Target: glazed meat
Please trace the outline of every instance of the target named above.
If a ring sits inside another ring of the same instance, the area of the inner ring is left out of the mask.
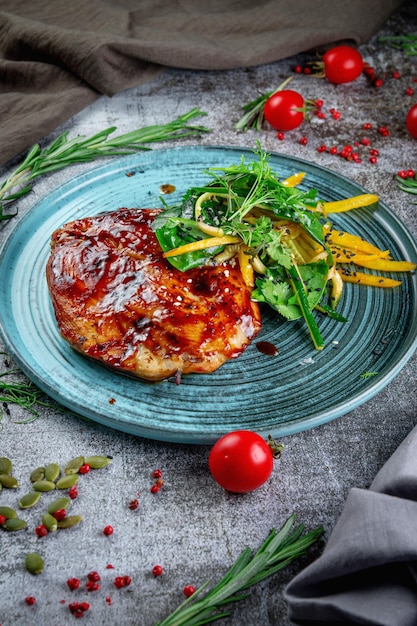
[[[239,356],[261,328],[259,306],[250,300],[250,292],[243,282],[239,268],[233,262],[181,272],[164,259],[151,225],[159,210],[122,208],[114,211],[70,222],[54,232],[51,241],[51,251],[46,270],[47,282],[58,326],[63,338],[77,351],[123,373],[154,381],[181,374],[212,372],[228,360]]]

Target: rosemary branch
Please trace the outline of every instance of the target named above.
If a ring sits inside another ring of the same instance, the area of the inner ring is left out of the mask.
[[[387,45],[395,49],[403,50],[404,54],[408,56],[413,56],[417,55],[417,34],[400,34],[402,35],[380,37],[376,40],[379,42]]]
[[[210,585],[209,581],[200,587],[192,596],[188,598],[169,616],[155,626],[200,626],[230,615],[229,611],[218,610],[223,605],[245,599],[248,594],[244,592],[250,587],[281,570],[295,559],[305,554],[308,549],[322,536],[323,529],[319,527],[309,532],[304,534],[304,526],[300,524],[294,528],[295,516],[291,515],[285,522],[280,531],[273,529],[255,554],[248,547],[243,551],[222,579],[204,596],[196,600],[196,596],[201,594]]]
[[[79,136],[68,140],[68,132],[62,133],[52,142],[50,146],[42,149],[39,144],[33,145],[22,162],[8,177],[0,186],[0,221],[9,219],[17,213],[4,213],[5,204],[12,202],[26,194],[31,190],[34,179],[44,174],[52,172],[77,163],[89,162],[97,158],[126,155],[131,154],[139,150],[150,150],[142,144],[178,139],[198,135],[209,130],[202,126],[194,126],[189,123],[191,119],[207,114],[195,108],[187,113],[163,125],[150,126],[139,129],[112,138],[108,138],[117,128],[111,127],[101,131],[90,138]]]

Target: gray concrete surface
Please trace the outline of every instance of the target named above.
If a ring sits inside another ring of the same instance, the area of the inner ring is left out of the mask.
[[[21,513],[28,522],[28,530],[17,533],[0,532],[0,626],[58,626],[73,621],[67,604],[75,600],[88,600],[92,606],[82,623],[127,626],[151,626],[171,612],[183,600],[182,587],[218,580],[245,546],[258,547],[272,527],[278,527],[293,511],[308,529],[323,524],[326,538],[334,527],[350,487],[367,487],[386,460],[417,422],[416,358],[415,354],[391,383],[376,396],[352,412],[328,424],[284,438],[285,454],[276,464],[271,480],[257,491],[242,497],[226,493],[213,482],[207,468],[208,447],[154,442],[118,432],[52,409],[39,407],[39,417],[28,423],[19,423],[30,415],[12,403],[3,414],[0,426],[0,456],[9,456],[22,485],[18,491],[2,489],[0,504],[14,506],[25,491],[32,468],[55,461],[63,465],[76,455],[107,454],[114,456],[112,466],[83,478],[72,511],[83,515],[83,522],[77,527],[39,540],[34,533],[39,517],[39,507]],[[372,88],[364,75],[353,84],[337,86],[305,75],[297,76],[293,84],[308,98],[322,98],[326,107],[341,111],[341,120],[315,118],[279,142],[273,130],[265,130],[260,137],[264,149],[303,158],[344,174],[376,194],[393,209],[416,237],[417,233],[417,209],[410,196],[398,190],[393,176],[398,170],[417,166],[417,142],[408,135],[404,126],[405,112],[417,99],[417,71],[415,58],[383,46],[375,39],[360,48],[365,58],[386,80],[380,89]],[[265,66],[225,72],[197,72],[168,69],[153,81],[109,99],[104,97],[59,128],[46,142],[64,130],[87,135],[114,124],[120,132],[166,120],[197,106],[209,114],[203,121],[212,133],[182,144],[253,146],[258,135],[253,131],[243,134],[233,130],[243,104],[259,93],[273,89],[307,56],[301,55]],[[282,593],[287,581],[320,551],[316,548],[306,557],[254,588],[247,599],[231,607],[231,616],[220,622],[226,626],[286,626],[288,622]],[[316,151],[321,144],[342,146],[364,137],[363,122],[389,126],[390,137],[372,134],[373,146],[381,151],[377,163],[350,163],[339,157]],[[19,216],[0,227],[0,239],[6,238],[14,223],[38,200],[58,185],[92,166],[86,164],[43,177],[36,183],[33,193],[19,203]],[[417,31],[417,10],[414,1],[408,0],[382,29],[380,35]],[[81,578],[83,588],[88,572],[98,571],[102,578],[100,591],[69,591],[66,582],[69,577]],[[34,577],[23,568],[24,555],[34,549],[45,556],[44,574]],[[154,468],[162,469],[166,485],[158,495],[149,493]],[[127,574],[133,579],[129,587],[118,591],[113,585],[113,577]],[[140,491],[138,511],[130,511],[127,504]],[[165,574],[155,579],[151,570],[155,564],[162,564]],[[109,523],[114,527],[114,535],[105,538],[101,530]],[[27,606],[23,598],[30,595],[37,598],[36,606]],[[8,370],[7,355],[1,354],[2,371]],[[416,91],[414,96],[404,95],[410,85]],[[303,134],[308,138],[308,145],[298,143]],[[394,70],[400,71],[401,79],[391,78]]]

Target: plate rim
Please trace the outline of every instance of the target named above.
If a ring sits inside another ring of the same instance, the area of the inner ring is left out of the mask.
[[[377,383],[365,389],[343,405],[343,412],[340,405],[326,412],[323,420],[323,414],[304,420],[302,424],[295,422],[280,424],[279,428],[280,436],[290,435],[322,425],[350,412],[372,398],[394,379],[413,355],[417,347],[417,330],[414,338],[403,355]],[[0,248],[0,267],[16,234],[22,230],[37,208],[60,192],[65,193],[79,180],[86,182],[102,171],[104,175],[111,170],[126,169],[123,165],[144,156],[144,151],[115,158],[97,164],[72,177],[48,192],[34,203],[16,223],[6,236]],[[214,442],[218,436],[205,434],[201,436],[194,434],[189,438],[182,433],[170,432],[166,437],[159,431],[142,425],[139,433],[137,428],[124,424],[114,425],[115,419],[102,416],[100,420],[90,409],[80,405],[76,412],[80,416],[111,428],[139,436],[169,442],[207,444]],[[15,348],[4,326],[2,314],[0,310],[0,334],[9,353],[25,375],[36,384],[39,388],[56,401],[65,405],[59,392],[41,377],[38,376],[36,370],[28,364]],[[355,181],[344,175],[322,166],[298,157],[272,152],[268,152],[276,159],[298,164],[308,170],[320,170],[323,174],[369,194],[367,189]],[[199,144],[155,149],[147,153],[174,153],[200,151],[204,152],[220,150],[247,155],[255,153],[252,148],[238,146],[204,145]],[[401,229],[417,252],[417,243],[408,227],[389,206],[380,200],[379,205]],[[259,429],[260,434],[268,434]]]

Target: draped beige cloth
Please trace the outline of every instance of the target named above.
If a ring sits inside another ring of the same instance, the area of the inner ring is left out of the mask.
[[[358,46],[373,36],[396,8],[402,4],[401,0],[298,0],[206,0],[202,2],[194,0],[0,0],[0,166],[5,164],[103,94],[109,96],[150,80],[165,67],[173,67],[200,70],[227,70],[270,63],[299,53],[342,41],[350,41]]]

